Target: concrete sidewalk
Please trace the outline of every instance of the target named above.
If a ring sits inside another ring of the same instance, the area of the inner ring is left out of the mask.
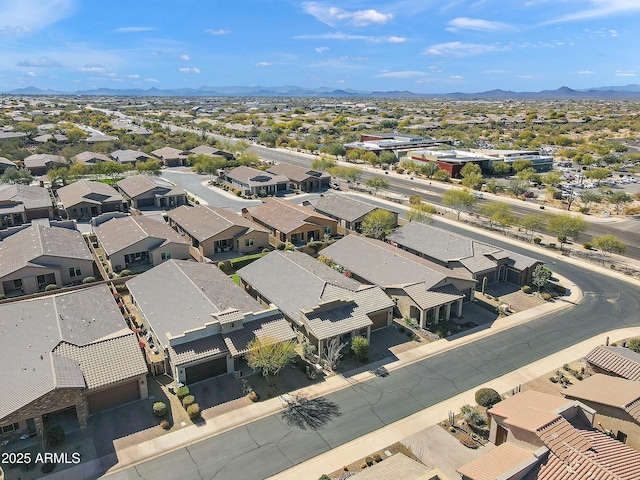
[[[284,410],[284,403],[279,397],[260,402],[220,415],[200,426],[190,426],[139,444],[120,449],[116,448],[117,462],[107,473],[112,473],[210,437]],[[397,360],[384,366],[389,372],[458,346],[466,344],[512,327],[571,306],[579,302],[583,295],[579,288],[564,277],[558,279],[569,288],[570,294],[557,300],[507,317],[499,318],[489,326],[483,326],[397,354]],[[352,376],[336,375],[328,378],[324,381],[293,392],[312,398],[324,396],[341,389],[372,378],[373,374],[368,371]]]
[[[552,371],[562,365],[583,357],[596,346],[605,344],[606,340],[617,341],[626,338],[640,335],[640,326],[608,332],[601,334],[496,379],[492,381],[460,394],[415,414],[316,457],[269,478],[271,480],[298,480],[302,478],[318,478],[323,474],[335,471],[376,451],[403,440],[446,419],[449,411],[458,411],[465,404],[475,404],[475,393],[478,388],[489,387],[503,393],[536,378],[542,373]]]

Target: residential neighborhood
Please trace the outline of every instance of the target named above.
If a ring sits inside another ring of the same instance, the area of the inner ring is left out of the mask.
[[[604,478],[634,480],[640,472],[639,392],[640,358],[635,312],[640,263],[636,257],[633,180],[615,182],[621,192],[601,193],[578,212],[551,190],[585,191],[579,179],[568,179],[551,150],[520,147],[494,149],[463,146],[442,127],[419,133],[379,127],[383,120],[355,129],[332,151],[266,141],[279,127],[248,100],[227,105],[237,115],[253,112],[266,123],[214,129],[212,113],[229,114],[214,103],[196,106],[174,99],[139,105],[139,117],[106,97],[92,106],[60,107],[61,100],[47,100],[34,116],[30,98],[4,99],[3,134],[25,129],[26,136],[0,135],[0,357],[8,387],[0,406],[0,453],[78,452],[80,464],[24,468],[3,458],[0,467],[6,478],[126,478],[134,464],[143,469],[198,444],[217,454],[194,461],[200,468],[221,468],[226,478],[241,478],[222,464],[227,450],[250,451],[249,445],[279,444],[271,466],[259,451],[248,478],[313,478],[513,480]],[[271,114],[307,117],[329,129],[328,112],[368,112],[369,106],[305,103],[295,106],[273,101],[266,108]],[[151,109],[169,108],[174,130],[155,122]],[[546,358],[559,361],[533,375],[518,372]],[[252,141],[225,137],[231,131],[249,133],[254,126],[259,132]],[[475,393],[496,388],[490,406]],[[316,131],[314,123],[302,124],[297,135]]]

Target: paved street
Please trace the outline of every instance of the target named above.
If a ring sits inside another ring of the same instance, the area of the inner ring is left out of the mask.
[[[316,430],[304,430],[288,424],[280,414],[272,415],[124,470],[109,477],[114,480],[167,478],[262,479],[422,410],[435,404],[605,331],[620,328],[640,325],[638,288],[630,283],[558,259],[539,255],[549,264],[555,261],[554,270],[580,285],[584,293],[583,301],[576,306],[436,355],[394,371],[388,377],[371,379],[325,396],[337,406],[340,414]],[[521,252],[525,250],[494,238],[484,238],[488,242]],[[471,233],[473,237],[482,238],[480,233]]]

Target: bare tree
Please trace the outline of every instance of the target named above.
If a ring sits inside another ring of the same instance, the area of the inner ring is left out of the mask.
[[[341,351],[348,344],[344,343],[340,344],[338,337],[335,337],[328,342],[325,355],[328,365],[331,370],[335,370],[337,367],[342,356]]]

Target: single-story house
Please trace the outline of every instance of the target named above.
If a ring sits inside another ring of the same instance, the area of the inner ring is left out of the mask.
[[[569,400],[577,400],[596,411],[592,426],[604,430],[618,440],[636,450],[640,450],[640,382],[598,373],[572,385],[561,393]]]
[[[463,480],[556,480],[601,479],[632,480],[640,478],[640,453],[625,445],[601,430],[591,428],[595,411],[583,403],[533,391],[525,391],[498,403],[488,411],[490,418],[490,439],[497,447],[456,470]]]
[[[635,381],[640,380],[640,354],[624,347],[612,346],[598,346],[585,356],[585,359],[590,368],[597,373],[602,373]]]
[[[270,236],[270,243],[277,247],[280,243],[289,242],[298,245],[314,241],[322,240],[325,235],[331,237],[337,233],[337,221],[308,208],[279,198],[271,197],[263,200],[261,205],[242,208],[242,216],[268,229]]]
[[[182,150],[167,146],[153,151],[152,150],[151,154],[160,160],[162,164],[169,167],[176,166],[181,166],[185,165],[187,155],[184,154]]]
[[[219,181],[227,184],[241,191],[245,195],[274,195],[289,190],[289,182],[288,178],[282,175],[278,175],[245,166],[239,166],[223,173],[218,177]]]
[[[134,267],[154,266],[170,259],[190,259],[189,243],[166,223],[140,215],[117,218],[113,218],[93,228],[99,247],[105,252],[105,260],[109,262],[112,270],[116,272]]]
[[[182,206],[168,212],[169,225],[187,238],[193,247],[199,250],[200,254],[204,256],[211,256],[219,253],[233,250],[241,254],[255,252],[269,247],[269,233],[266,229],[227,209],[202,205],[197,205],[194,207]]]
[[[115,141],[119,139],[117,136],[107,135],[99,133],[93,133],[87,138],[83,140],[85,143],[92,144],[103,143]]]
[[[10,167],[17,168],[16,164],[12,161],[4,157],[0,157],[0,175],[4,174],[5,170]]]
[[[121,164],[134,164],[140,161],[146,161],[154,157],[150,156],[143,152],[135,150],[125,149],[127,150],[117,150],[111,153],[111,157],[116,161]]]
[[[189,151],[190,154],[197,155],[219,156],[224,158],[228,161],[236,160],[234,154],[206,145],[201,145],[190,150]]]
[[[361,227],[365,217],[370,213],[379,208],[361,201],[349,196],[336,194],[325,194],[323,197],[303,202],[303,205],[311,208],[317,212],[334,219],[338,222],[338,234],[344,234],[352,232],[361,233]],[[397,226],[398,213],[384,209],[394,216],[395,220],[394,227]]]
[[[63,156],[50,154],[34,154],[24,158],[24,166],[34,175],[44,175],[51,169],[64,166],[68,166],[68,162]]]
[[[280,312],[274,307],[264,308],[213,264],[171,260],[148,271],[127,282],[133,303],[138,309],[149,332],[147,340],[164,353],[163,370],[176,380],[186,384],[191,384],[216,376],[243,370],[245,366],[243,359],[248,343],[257,337],[267,337],[279,341],[289,341],[295,339],[295,334]]]
[[[3,387],[0,392],[0,438],[34,433],[43,438],[45,424],[56,425],[58,415],[73,409],[79,428],[86,428],[88,417],[103,410],[148,397],[146,378],[147,366],[141,352],[136,334],[129,330],[109,288],[104,285],[79,290],[10,303],[0,304],[0,318],[12,320],[3,324],[0,339],[0,350],[7,363],[2,370]]]
[[[34,219],[41,218],[53,219],[54,217],[52,200],[46,188],[37,186],[30,186],[18,184],[10,185],[0,186],[0,228],[5,228],[26,223]]]
[[[391,325],[394,305],[382,289],[374,285],[364,286],[311,257],[301,252],[275,250],[237,271],[241,286],[264,306],[276,305],[300,335],[316,346],[319,354],[324,354],[324,349],[332,338],[338,338],[342,341],[348,341],[357,335],[369,339],[371,330]]]
[[[452,271],[376,239],[353,235],[348,235],[322,250],[322,255],[326,257],[349,273],[355,279],[366,284],[378,285],[394,300],[399,311],[404,317],[413,318],[424,328],[431,324],[438,324],[441,320],[448,321],[452,316],[462,317],[463,301],[473,301],[476,281],[466,272]]]
[[[94,276],[93,257],[80,232],[66,228],[44,226],[36,223],[5,238],[0,243],[0,295],[23,295],[43,291],[47,285],[54,284],[59,287],[81,283],[84,278]]]
[[[105,183],[86,180],[81,180],[60,188],[56,191],[59,201],[58,209],[64,211],[66,218],[71,219],[88,219],[109,212],[126,212],[128,209],[128,205],[119,192],[111,186]]]
[[[117,183],[118,188],[125,198],[129,201],[131,206],[137,209],[145,207],[152,207],[168,209],[187,204],[186,194],[184,190],[160,178],[143,175],[134,175],[125,178]]]
[[[50,141],[56,143],[68,143],[68,136],[61,134],[50,134],[46,134],[40,135],[33,138],[33,141],[37,143],[46,143]]]
[[[505,281],[522,286],[531,282],[533,272],[536,266],[543,264],[542,261],[481,242],[472,239],[434,226],[418,222],[409,222],[385,238],[389,243],[402,249],[452,270],[459,270],[463,269],[469,272],[478,283],[476,288],[483,289],[488,284]]]
[[[280,163],[270,167],[267,171],[275,175],[281,175],[288,178],[293,188],[305,192],[310,192],[328,188],[331,178],[330,174],[295,165],[284,163]]]
[[[104,162],[114,162],[114,160],[106,155],[101,153],[97,153],[89,151],[85,151],[80,153],[73,157],[74,162],[84,164],[89,166]]]

